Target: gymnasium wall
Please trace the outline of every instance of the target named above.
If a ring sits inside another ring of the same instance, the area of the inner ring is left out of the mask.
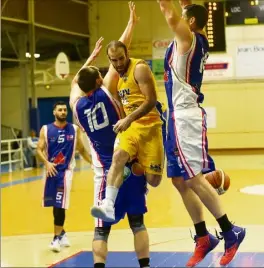
[[[227,79],[222,79],[214,82],[206,81],[203,87],[203,91],[206,97],[203,107],[212,107],[216,110],[215,127],[208,129],[209,135],[209,146],[214,149],[249,148],[264,148],[264,107],[263,103],[264,95],[264,78],[244,80],[233,78]],[[137,13],[140,18],[140,22],[135,31],[131,51],[131,55],[136,57],[145,55],[145,58],[151,59],[152,47],[153,40],[172,39],[173,35],[168,28],[156,2],[157,1],[136,1],[137,7]],[[91,50],[97,39],[102,35],[105,39],[104,44],[106,45],[111,39],[118,39],[127,23],[128,15],[127,1],[91,1],[89,21],[91,38]],[[11,125],[20,128],[19,105],[19,70],[5,70],[2,74],[2,124]],[[243,44],[264,45],[264,25],[259,25],[255,26],[239,26],[226,28],[226,35],[227,51],[224,55],[231,58],[235,63],[236,57],[236,50],[237,46]],[[37,97],[63,96],[67,96],[69,93],[70,80],[53,84],[49,90],[46,90],[44,86],[37,86]],[[107,66],[108,62],[103,50],[96,64],[102,67]],[[71,65],[71,73],[74,74],[82,63],[75,63]],[[162,82],[160,82],[159,93],[161,98],[165,100],[165,94]],[[233,63],[233,73],[237,72]],[[12,100],[10,103],[10,96],[12,96]]]

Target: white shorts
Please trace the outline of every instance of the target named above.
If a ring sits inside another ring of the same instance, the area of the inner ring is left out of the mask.
[[[108,170],[105,169],[100,167],[93,167],[94,173],[94,205],[100,205],[102,200],[105,198],[106,180]],[[95,218],[95,227],[103,227],[104,225],[103,221],[100,219]]]
[[[206,123],[206,113],[203,108],[197,107],[185,109],[179,109],[169,113],[168,132],[166,144],[166,150],[168,162],[167,172],[169,177],[183,176],[185,180],[191,178],[208,169],[214,169],[214,165],[213,161],[208,154],[207,132]]]

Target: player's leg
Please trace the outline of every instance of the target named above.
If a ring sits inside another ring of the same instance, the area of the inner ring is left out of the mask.
[[[108,252],[107,241],[108,243],[108,237],[110,233],[111,227],[112,226],[109,226],[105,227],[95,227],[93,243],[92,244],[93,255],[94,263],[94,268],[105,268],[105,265]]]
[[[128,178],[124,183],[122,187],[124,199],[122,200],[125,205],[124,208],[127,213],[129,224],[132,231],[134,235],[134,245],[140,267],[149,267],[149,238],[147,230],[144,223],[144,215],[147,211],[146,201],[147,185],[146,178],[144,175],[143,168],[136,162],[131,164],[131,174]],[[130,190],[133,189],[133,191]]]
[[[106,259],[108,250],[107,249],[107,243],[110,230],[110,226],[105,226],[105,224],[101,219],[95,218],[95,223],[94,238],[92,243],[94,263],[94,267],[99,268],[104,268],[105,266]],[[95,176],[94,177],[94,205],[96,205],[101,204],[101,203],[105,196],[106,180],[107,172],[108,171],[103,168],[94,167]]]
[[[130,227],[134,235],[134,243],[135,251],[137,255],[139,264],[141,268],[145,268],[150,267],[149,248],[149,238],[147,230],[144,224],[144,216],[143,214],[135,215],[128,214],[128,219]]]
[[[197,194],[202,202],[216,219],[221,229],[226,242],[225,254],[226,264],[230,262],[234,256],[245,235],[245,230],[239,227],[233,226],[229,220],[221,203],[220,197],[206,179],[202,173],[203,169],[208,167],[208,151],[206,135],[206,122],[205,113],[202,109],[196,108],[192,108],[188,113],[182,114],[178,111],[173,115],[176,117],[175,124],[175,133],[180,161],[186,172],[185,175],[186,185],[190,188]],[[240,237],[236,237],[233,231],[239,230]],[[193,266],[191,264],[189,262],[189,266]]]
[[[163,143],[162,130],[160,126],[154,126],[150,128],[141,128],[137,130],[140,132],[140,135],[138,153],[138,161],[144,167],[147,182],[153,187],[157,187],[160,183],[162,178],[164,163],[164,148]]]
[[[118,134],[115,144],[115,151],[112,159],[112,163],[107,176],[107,184],[105,197],[101,204],[96,205],[91,209],[91,213],[93,217],[99,218],[107,222],[111,222],[115,221],[114,214],[114,206],[117,195],[120,187],[123,181],[124,171],[125,164],[131,159],[135,157],[137,149],[137,133],[132,124],[130,128],[124,132]]]
[[[147,139],[143,139],[140,143],[147,144],[147,148],[143,147],[144,149],[138,153],[141,157],[144,162],[144,158],[148,156],[149,160],[145,160],[146,177],[148,183],[153,187],[157,187],[160,183],[162,179],[162,174],[164,162],[164,149],[166,138],[166,133],[167,123],[166,119],[167,117],[167,113],[163,111],[161,102],[157,102],[156,108],[160,115],[160,118],[162,122],[162,126],[157,128],[151,128],[151,132],[148,136],[152,137],[152,141],[148,141],[149,137]],[[143,152],[147,149],[146,154]],[[159,164],[161,168],[159,169]]]
[[[219,242],[218,239],[208,232],[204,218],[203,211],[203,205],[200,199],[192,189],[188,187],[183,178],[183,176],[186,172],[182,167],[179,159],[179,151],[177,147],[176,141],[176,137],[174,133],[174,121],[172,117],[170,117],[168,123],[168,133],[166,142],[165,146],[167,158],[167,176],[172,179],[173,184],[180,194],[184,204],[193,222],[196,233],[195,238],[196,245],[195,250],[193,255],[188,262],[186,266],[193,266],[200,262],[210,251],[214,249]]]
[[[107,247],[108,238],[111,229],[111,225],[117,223],[120,219],[124,217],[125,215],[122,208],[124,205],[122,201],[123,197],[122,185],[119,191],[115,205],[115,215],[116,221],[112,223],[105,222],[100,219],[96,218],[95,221],[95,226],[94,237],[92,245],[93,250],[94,266],[96,268],[104,268],[105,266],[107,256],[108,252],[108,245]],[[106,185],[105,176],[107,172],[102,168],[95,168],[94,187],[94,204],[101,203],[105,195]]]
[[[60,246],[69,247],[70,245],[67,235],[64,229],[64,225],[66,216],[66,211],[69,207],[70,199],[70,195],[72,182],[73,170],[66,170],[66,171],[58,173],[57,177],[52,179],[56,182],[55,194],[53,198],[54,202],[53,208],[54,224],[54,236],[53,241],[50,248],[54,251],[60,251]]]
[[[50,244],[50,249],[56,252],[59,252],[60,250],[60,243],[58,238],[56,235],[57,231],[55,225],[55,220],[54,209],[56,193],[57,186],[57,182],[55,177],[46,177],[44,174],[44,183],[45,183],[44,187],[43,206],[46,207],[53,207],[54,229],[54,236],[52,241]]]

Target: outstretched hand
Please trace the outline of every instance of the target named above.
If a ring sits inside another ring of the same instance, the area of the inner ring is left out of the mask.
[[[100,37],[98,41],[97,41],[94,49],[90,56],[90,57],[93,61],[99,54],[102,48],[102,43],[104,39],[103,37]]]
[[[129,5],[130,15],[129,22],[134,23],[132,24],[136,24],[140,19],[141,18],[136,15],[136,10],[135,3],[131,1],[127,4]]]

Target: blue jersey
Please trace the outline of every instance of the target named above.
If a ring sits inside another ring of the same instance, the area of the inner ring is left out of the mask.
[[[74,106],[74,113],[78,123],[87,135],[90,143],[93,165],[97,167],[110,167],[112,160],[114,145],[116,134],[113,130],[113,126],[121,117],[120,107],[116,100],[112,96],[106,88],[102,86],[102,87],[85,96],[78,99]]]
[[[165,72],[164,77],[166,92],[168,100],[169,111],[174,111],[175,109],[179,109],[196,106],[203,101],[204,98],[201,92],[201,87],[203,78],[204,66],[209,55],[208,51],[209,47],[207,39],[203,34],[193,33],[193,41],[191,47],[188,52],[182,55],[178,55],[177,50],[177,45],[176,40],[172,42],[167,49],[165,58],[164,65]]]
[[[44,133],[46,141],[46,148],[48,160],[50,162],[57,164],[56,169],[59,171],[63,171],[67,169],[73,169],[75,166],[75,158],[76,132],[76,126],[68,122],[63,128],[58,127],[53,123],[44,126]]]

